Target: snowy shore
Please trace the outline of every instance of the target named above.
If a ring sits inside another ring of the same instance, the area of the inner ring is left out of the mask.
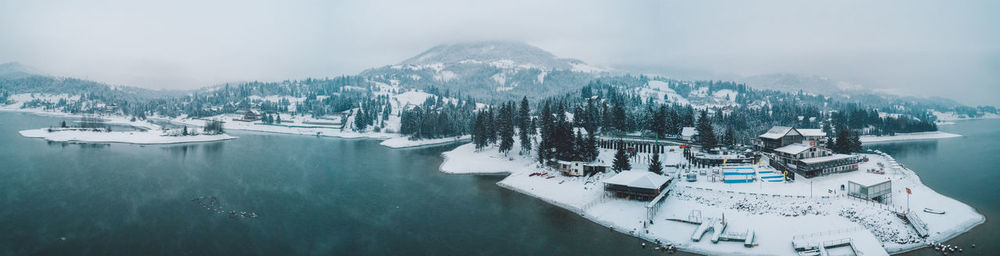
[[[903,133],[898,133],[892,136],[873,136],[869,135],[861,136],[860,139],[862,143],[872,143],[887,142],[902,141],[921,140],[940,139],[961,137],[962,135],[957,134],[938,131],[931,132]]]
[[[381,142],[380,145],[386,146],[386,147],[399,149],[400,148],[409,148],[431,146],[443,145],[455,143],[467,142],[471,140],[471,136],[465,135],[466,136],[451,137],[445,138],[431,139],[411,140],[406,137],[397,137],[388,139]]]
[[[181,136],[167,136],[158,131],[139,131],[117,132],[89,131],[72,130],[62,131],[51,131],[47,128],[35,129],[19,131],[20,135],[31,138],[41,138],[49,141],[60,142],[106,143],[150,144],[165,144],[188,143],[218,141],[238,138],[227,134],[207,135]]]
[[[264,124],[258,121],[254,122],[239,121],[239,115],[231,114],[225,114],[203,119],[196,119],[184,117],[173,118],[158,116],[151,116],[148,120],[167,122],[194,127],[203,127],[208,119],[225,121],[224,128],[228,130],[232,130],[299,135],[333,137],[349,139],[368,139],[385,140],[380,144],[392,148],[405,148],[440,145],[458,142],[467,142],[471,136],[466,136],[436,139],[418,140],[410,140],[406,137],[394,132],[376,132],[372,131],[360,132],[340,129],[340,125],[320,124],[322,120],[302,116],[282,115],[286,120],[281,124]],[[188,136],[189,138],[175,138],[171,139],[155,138],[147,135],[143,138],[139,137],[126,140],[125,135],[114,132],[110,134],[93,135],[64,133],[50,136],[52,141],[105,142],[116,142],[140,144],[154,144],[199,142],[231,139],[236,137],[225,138],[221,137]],[[80,119],[81,115],[31,108],[25,109],[19,108],[20,104],[0,106],[0,111],[28,113],[38,115]],[[130,121],[128,117],[111,115],[98,116],[108,124],[132,126],[145,129],[155,130],[161,127],[145,121]],[[388,121],[390,126],[394,125],[398,126],[398,118],[394,117]],[[27,133],[41,138],[35,131]],[[138,136],[136,133],[129,136]]]
[[[868,255],[884,255],[909,251],[926,246],[925,242],[943,242],[984,222],[986,218],[970,206],[940,194],[922,184],[915,173],[898,165],[890,156],[881,154],[862,154],[870,160],[861,164],[858,171],[807,179],[799,177],[795,182],[734,184],[711,181],[711,176],[699,175],[697,182],[688,182],[676,177],[670,187],[671,193],[656,212],[653,224],[646,223],[646,202],[604,196],[602,180],[611,177],[613,173],[598,174],[592,177],[567,177],[556,171],[540,166],[531,154],[519,155],[516,150],[506,155],[498,153],[494,146],[477,151],[471,143],[442,154],[445,159],[440,168],[444,173],[464,174],[510,173],[508,177],[498,182],[498,186],[531,196],[576,213],[600,225],[650,241],[669,243],[684,251],[710,255],[797,255],[790,243],[795,237],[824,240],[852,238],[858,250]],[[716,244],[709,241],[692,242],[691,234],[697,226],[667,219],[686,219],[695,209],[706,217],[725,217],[730,224],[725,232],[743,232],[751,229],[757,236],[755,248],[747,248],[738,242],[720,242]],[[848,182],[874,179],[892,180],[893,203],[889,206],[847,197],[840,187]],[[894,211],[906,211],[906,187],[911,189],[909,208],[927,224],[930,237],[920,238],[914,229],[897,216]],[[661,155],[667,165],[684,162],[679,147],[668,147],[674,151]],[[632,160],[633,170],[645,170],[648,156],[641,154]],[[600,160],[609,164],[613,152],[602,149]],[[945,215],[925,213],[924,208],[947,210]],[[753,167],[756,172],[772,170],[766,163]],[[667,167],[668,175],[678,175],[678,170]],[[883,170],[884,174],[868,172],[871,168]]]

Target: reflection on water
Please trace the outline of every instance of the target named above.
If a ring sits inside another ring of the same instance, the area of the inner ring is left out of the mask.
[[[223,141],[217,141],[215,142],[189,143],[185,144],[171,144],[160,146],[160,148],[171,153],[172,155],[180,157],[186,157],[190,153],[204,152],[206,155],[213,156],[218,156],[220,152],[222,152],[225,142]]]
[[[95,149],[106,148],[110,147],[112,145],[109,143],[86,143],[68,142],[64,142],[50,141],[46,140],[47,145],[55,147],[65,148],[69,146],[76,146],[80,148],[91,148]]]
[[[923,141],[901,142],[885,143],[881,143],[865,147],[868,148],[877,149],[884,152],[891,152],[895,158],[904,157],[920,157],[933,156],[937,154],[939,140],[924,140]]]

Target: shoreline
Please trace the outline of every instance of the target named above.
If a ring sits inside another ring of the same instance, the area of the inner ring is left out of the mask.
[[[634,214],[643,202],[595,196],[604,192],[599,180],[610,176],[599,174],[593,178],[565,177],[556,172],[539,167],[534,163],[519,165],[520,161],[508,161],[507,165],[494,163],[498,154],[493,146],[479,151],[471,151],[471,143],[442,153],[443,161],[438,171],[450,174],[505,175],[496,186],[537,199],[576,214],[594,223],[651,243],[655,241],[675,246],[679,251],[707,255],[756,255],[763,254],[790,255],[795,253],[788,244],[794,235],[822,232],[835,227],[857,227],[864,232],[851,234],[868,249],[868,254],[897,255],[928,247],[923,241],[946,242],[966,233],[985,222],[986,218],[976,209],[962,202],[938,193],[920,181],[919,177],[911,170],[903,168],[885,176],[893,181],[894,194],[904,187],[912,188],[923,196],[913,203],[916,210],[926,206],[949,209],[948,217],[919,214],[928,224],[931,235],[916,242],[896,243],[883,236],[898,229],[912,233],[912,227],[887,216],[895,215],[886,209],[840,195],[807,198],[797,191],[787,190],[796,186],[810,186],[811,181],[818,181],[820,186],[826,183],[846,182],[848,175],[875,175],[859,170],[846,174],[838,174],[775,186],[768,184],[768,193],[782,194],[782,199],[771,199],[768,195],[761,203],[766,204],[819,204],[821,209],[830,213],[792,217],[728,208],[725,204],[727,199],[707,205],[700,201],[692,201],[683,197],[725,197],[735,196],[739,200],[749,200],[758,185],[745,186],[715,185],[675,180],[670,186],[674,191],[663,203],[663,208],[677,208],[658,211],[656,224],[635,226],[643,219]],[[684,216],[686,209],[700,209],[712,212],[721,212],[736,222],[730,224],[735,232],[744,227],[755,228],[762,246],[748,249],[728,243],[691,242],[687,230],[695,227],[688,224],[674,224],[661,218]],[[882,213],[855,219],[836,213],[844,209],[861,212]],[[861,154],[874,160],[865,167],[871,167],[878,163],[888,163],[892,156],[873,154]],[[774,221],[789,223],[789,229],[776,231],[762,223],[774,223]],[[558,176],[553,178],[529,177],[528,173],[543,173]],[[888,224],[871,223],[873,219],[898,223]],[[740,193],[725,194],[721,191],[734,189]],[[785,199],[798,193],[801,199]],[[879,249],[872,253],[872,248]]]
[[[438,146],[470,141],[471,135],[465,135],[458,137],[457,142],[455,137],[437,139],[409,141],[408,138],[397,133],[379,132],[343,132],[334,127],[313,128],[293,127],[281,125],[266,125],[274,129],[252,129],[256,125],[251,122],[242,122],[248,123],[233,127],[229,126],[223,128],[229,130],[303,136],[317,136],[351,140],[356,139],[366,139],[379,140],[381,145],[395,149],[403,149]],[[147,118],[144,125],[129,121],[128,117],[115,115],[98,115],[98,117],[109,119],[109,124],[116,124],[127,125],[152,129],[158,127],[151,127],[147,120],[161,121],[181,125],[186,125],[198,127],[204,126],[204,120],[188,118],[173,118],[158,116],[151,116]],[[10,108],[14,105],[0,106],[0,112],[6,112],[30,114],[42,116],[62,118],[80,118],[84,115],[38,109],[32,109]],[[81,143],[118,143],[144,145],[189,143],[215,141],[221,141],[238,138],[234,136],[231,138],[200,141],[181,142],[137,143],[121,141],[77,141]],[[397,145],[386,141],[404,140],[406,141]]]
[[[83,143],[101,144],[108,143],[116,143],[140,145],[159,145],[213,142],[229,140],[239,138],[228,134],[206,135],[180,136],[167,136],[150,132],[104,132],[82,131],[57,131],[51,132],[46,128],[24,130],[17,132],[22,136],[26,138],[36,138],[54,142]]]
[[[926,140],[931,140],[952,138],[963,137],[963,135],[939,131],[934,131],[932,132],[901,133],[890,136],[876,136],[868,135],[860,136],[860,141],[864,144],[884,143],[891,142],[909,141]]]

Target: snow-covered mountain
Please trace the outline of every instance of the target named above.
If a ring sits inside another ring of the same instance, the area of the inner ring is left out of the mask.
[[[599,72],[603,69],[590,66],[580,60],[565,58],[558,58],[549,52],[522,42],[502,41],[483,41],[475,42],[439,45],[400,63],[402,65],[418,66],[423,65],[450,64],[480,64],[484,63],[493,66],[504,68],[516,68],[527,69],[536,68],[544,70],[573,70],[583,72]]]
[[[383,80],[387,83],[397,82],[406,86],[424,89],[434,88],[462,93],[484,99],[510,99],[525,96],[532,98],[550,96],[578,88],[588,83],[589,80],[607,72],[607,69],[593,66],[576,59],[560,58],[542,49],[520,42],[498,41],[473,42],[439,45],[397,64],[366,70],[360,75]]]

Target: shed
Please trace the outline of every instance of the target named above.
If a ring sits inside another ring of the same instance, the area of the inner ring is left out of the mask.
[[[659,175],[646,171],[625,171],[603,181],[605,185],[605,191],[615,196],[633,198],[644,201],[650,200],[654,198],[663,191],[672,179],[671,177]]]
[[[891,204],[892,194],[891,180],[881,177],[865,177],[863,178],[855,179],[848,181],[848,195],[856,198],[873,201],[885,204]]]
[[[693,127],[683,127],[680,136],[681,134],[681,139],[687,141],[693,141],[698,134],[698,131]]]

